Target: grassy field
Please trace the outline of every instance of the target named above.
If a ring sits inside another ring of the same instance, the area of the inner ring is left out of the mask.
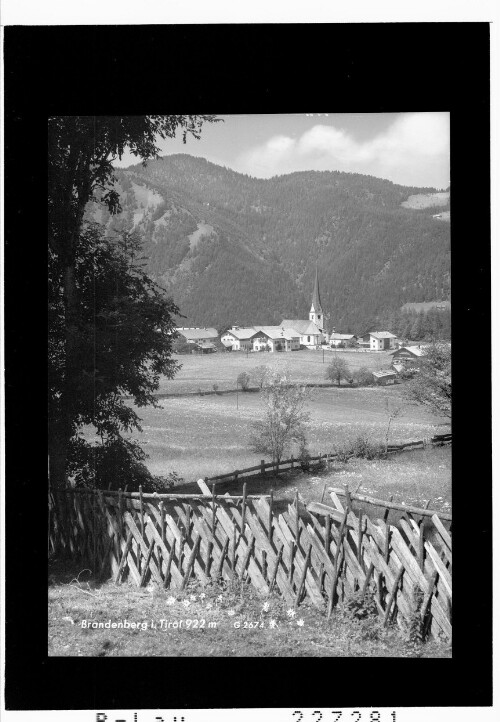
[[[247,372],[251,378],[250,385],[258,385],[252,378],[252,371],[257,367],[263,365],[288,365],[294,382],[325,383],[325,374],[328,363],[335,355],[344,358],[353,372],[364,365],[373,370],[390,367],[392,357],[386,352],[324,351],[303,350],[289,353],[253,353],[233,352],[202,355],[177,355],[173,358],[183,366],[172,380],[162,378],[159,393],[179,393],[203,391],[212,391],[214,383],[218,385],[220,390],[235,389],[237,376],[242,372]]]
[[[358,622],[341,607],[334,611],[329,621],[320,610],[304,604],[297,611],[289,610],[279,596],[273,594],[264,599],[246,585],[234,584],[194,586],[181,593],[166,591],[152,585],[146,589],[138,589],[127,584],[116,586],[111,582],[96,585],[85,571],[77,568],[69,569],[57,562],[49,569],[48,656],[114,657],[118,656],[215,657],[451,657],[451,647],[434,641],[415,645],[408,640],[408,635],[395,627],[383,628],[377,617]],[[124,623],[123,627],[110,628],[89,626],[98,623]],[[126,628],[125,622],[134,623],[135,628]]]
[[[252,424],[262,416],[260,393],[241,393],[235,394],[170,398],[161,400],[159,408],[141,408],[138,412],[142,419],[143,433],[134,434],[148,455],[147,465],[154,474],[165,475],[174,470],[188,481],[245,468],[259,463],[261,455],[254,453],[249,446]],[[308,407],[311,417],[307,433],[311,454],[325,453],[333,450],[347,440],[362,434],[374,441],[384,441],[388,422],[386,399],[392,406],[401,403],[401,386],[389,387],[311,389]],[[408,406],[402,415],[391,423],[390,443],[422,439],[447,430],[442,419],[436,419],[417,406]]]
[[[219,585],[195,586],[181,593],[170,593],[151,585],[145,591],[126,584],[118,587],[111,582],[97,583],[81,568],[68,568],[55,559],[49,570],[49,656],[208,656],[451,657],[451,647],[435,642],[415,646],[398,627],[383,628],[377,618],[359,621],[340,606],[328,621],[321,611],[305,604],[289,612],[279,595],[264,600],[248,586]],[[260,393],[238,393],[220,395],[179,397],[162,399],[158,408],[139,408],[143,432],[135,434],[149,456],[146,463],[152,472],[163,476],[174,470],[186,480],[178,488],[180,492],[198,491],[195,479],[256,465],[261,458],[248,447],[252,423],[262,416]],[[451,510],[451,448],[425,448],[378,460],[355,459],[343,464],[336,462],[320,473],[305,473],[301,470],[248,480],[248,493],[266,493],[274,487],[277,510],[284,509],[296,490],[304,503],[321,500],[326,487],[348,485],[351,490],[422,507],[428,500],[432,509],[447,511]],[[384,441],[388,422],[386,401],[393,407],[402,404],[401,386],[364,388],[313,388],[307,404],[311,417],[307,433],[311,455],[335,450],[348,440],[364,434],[373,442]],[[241,354],[181,357],[183,368],[174,381],[163,381],[161,391],[171,393],[212,389],[214,382],[221,389],[234,387],[237,375],[271,359]],[[406,406],[403,414],[392,422],[389,443],[423,439],[449,430],[446,420],[430,416],[422,407]],[[286,354],[293,380],[312,383],[325,380],[321,351]],[[389,365],[387,354],[344,354],[352,369],[364,365],[376,368]],[[136,623],[134,628],[91,628],[90,623],[118,623],[125,620]],[[221,492],[241,493],[242,481],[223,486]],[[365,511],[373,517],[380,516],[380,510],[366,506]],[[396,524],[395,513],[388,520]]]

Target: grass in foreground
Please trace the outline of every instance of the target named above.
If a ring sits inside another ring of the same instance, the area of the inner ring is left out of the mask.
[[[159,589],[155,584],[143,590],[127,584],[117,586],[111,582],[95,584],[86,572],[54,562],[49,570],[48,656],[153,656],[180,657],[203,656],[232,657],[352,657],[451,657],[451,646],[434,641],[423,644],[413,642],[395,626],[384,629],[377,617],[357,621],[344,609],[335,610],[330,620],[318,610],[304,603],[296,610],[288,609],[279,596],[260,597],[249,585],[238,583],[214,583],[203,587],[196,585],[182,592]],[[136,624],[135,628],[92,628],[92,624],[126,622]]]

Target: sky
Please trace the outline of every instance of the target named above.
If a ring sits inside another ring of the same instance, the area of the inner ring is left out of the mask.
[[[222,122],[204,125],[200,139],[188,138],[185,145],[180,138],[159,141],[160,155],[183,153],[205,158],[212,162],[255,177],[264,178],[307,170],[334,170],[358,173],[384,178],[401,185],[445,189],[450,182],[449,113],[431,113],[409,112],[405,113],[345,113],[221,115]],[[117,166],[126,167],[138,161],[127,152]]]

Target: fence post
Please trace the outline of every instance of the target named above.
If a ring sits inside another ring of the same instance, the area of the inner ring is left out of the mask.
[[[349,512],[353,511],[352,510],[352,503],[348,485],[344,484],[345,493],[346,499],[346,505]]]
[[[419,529],[419,565],[422,571],[424,571],[425,561],[425,541],[424,526],[422,523]]]
[[[161,537],[163,545],[166,545],[165,532],[165,514],[164,503],[162,499],[159,506],[160,507],[161,523]]]
[[[299,493],[300,492],[296,491],[295,496],[295,509],[296,513],[295,518],[295,535],[298,546],[299,540],[299,535],[300,531],[299,522]]]
[[[269,510],[269,522],[268,537],[270,542],[272,542],[272,533],[273,511],[273,489],[272,487],[270,491]]]
[[[213,484],[212,487],[212,533],[215,537],[216,517],[216,501],[215,488],[215,484]]]

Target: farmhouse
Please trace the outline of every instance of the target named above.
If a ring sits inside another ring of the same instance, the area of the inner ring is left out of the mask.
[[[397,376],[396,372],[391,370],[383,370],[374,372],[373,373],[374,380],[376,384],[385,386],[394,384]]]
[[[214,328],[178,328],[176,329],[180,336],[184,337],[187,343],[202,343],[200,344],[212,343],[218,339],[218,331]]]
[[[300,349],[300,338],[298,334],[286,331],[282,326],[255,326],[244,328],[234,327],[221,336],[221,341],[226,347],[236,351],[240,350],[255,352],[286,352]]]
[[[393,358],[393,363],[403,363],[405,364],[418,362],[418,361],[424,354],[424,348],[420,346],[404,346],[392,352],[391,354]]]
[[[256,327],[258,334],[253,340],[253,351],[260,351],[292,351],[300,349],[300,336],[295,333],[286,331],[283,327],[277,326],[263,326],[261,327]]]
[[[356,342],[356,338],[353,334],[349,334],[331,333],[329,342],[331,346],[339,347],[340,346],[346,346]]]
[[[390,332],[384,331],[378,331],[376,332],[370,332],[368,335],[369,339],[370,349],[375,351],[382,350],[387,350],[395,348],[395,344],[396,336]]]
[[[253,338],[257,333],[257,329],[254,327],[241,328],[234,325],[230,330],[226,331],[221,337],[221,342],[228,348],[230,348],[235,351],[253,351]]]

